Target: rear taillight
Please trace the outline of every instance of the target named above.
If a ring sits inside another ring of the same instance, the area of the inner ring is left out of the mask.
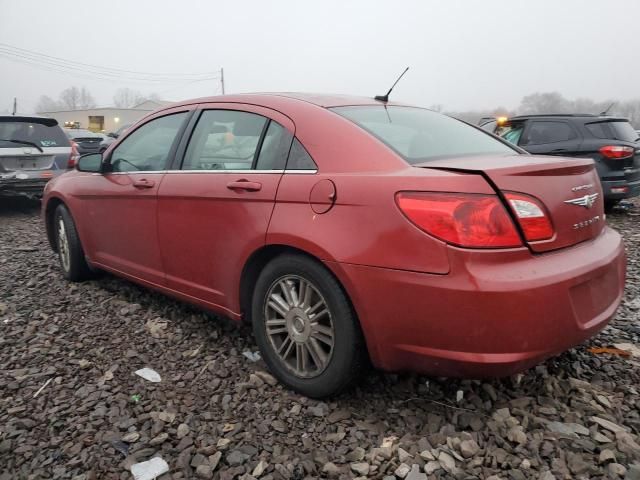
[[[68,160],[67,167],[68,168],[70,169],[75,167],[78,154],[77,145],[75,141],[70,141],[71,147],[71,152]]]
[[[521,246],[522,242],[514,225],[509,215],[498,197],[494,195],[454,193],[420,192],[400,192],[395,196],[398,206],[411,222],[424,231],[448,243],[459,246],[474,248],[504,248]]]
[[[504,195],[517,218],[527,241],[537,241],[550,239],[555,234],[549,216],[541,202],[530,196],[518,193],[506,192]]]
[[[622,159],[627,158],[634,155],[635,150],[633,147],[625,146],[621,146],[607,145],[609,146],[604,146],[599,149],[600,153],[605,157],[611,159]]]

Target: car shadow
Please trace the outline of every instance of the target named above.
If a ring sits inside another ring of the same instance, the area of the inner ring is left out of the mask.
[[[41,203],[39,199],[31,199],[24,197],[0,197],[0,216],[5,217],[9,217],[17,215],[34,215],[38,213],[40,208]]]

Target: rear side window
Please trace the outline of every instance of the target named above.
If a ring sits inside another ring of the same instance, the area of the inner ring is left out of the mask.
[[[577,138],[577,135],[571,126],[565,122],[543,121],[533,121],[521,145],[534,145],[554,143],[568,141]]]
[[[412,107],[372,105],[370,106],[353,106],[332,108],[334,112],[352,121],[390,147],[408,162],[414,164],[442,158],[490,154],[513,155],[519,152],[483,131],[453,118],[429,110]]]
[[[590,133],[597,138],[606,139],[611,139],[632,142],[638,141],[639,137],[638,133],[633,128],[629,122],[625,121],[605,121],[603,122],[599,122],[587,124],[585,126]]]
[[[0,148],[19,148],[20,146],[27,147],[32,143],[42,148],[51,147],[66,147],[70,146],[69,140],[59,125],[48,126],[42,123],[25,121],[0,121]]]
[[[317,170],[317,165],[301,143],[296,139],[294,139],[286,166],[287,170]]]

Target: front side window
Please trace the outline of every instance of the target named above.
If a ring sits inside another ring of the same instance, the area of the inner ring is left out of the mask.
[[[572,128],[567,123],[550,121],[536,121],[531,124],[525,140],[522,145],[536,145],[554,143],[568,141],[576,138],[577,136]]]
[[[518,145],[524,129],[524,124],[520,123],[518,124],[514,124],[507,126],[505,126],[503,130],[500,134],[500,136],[509,142],[515,145]]]
[[[117,172],[158,171],[166,169],[169,161],[169,156],[174,142],[187,116],[187,112],[182,112],[154,119],[137,129],[124,139],[114,150],[110,158],[111,172]]]
[[[505,155],[513,155],[519,152],[483,131],[453,118],[429,110],[412,107],[372,105],[370,106],[353,106],[332,108],[334,112],[352,121],[390,147],[411,164],[421,163],[442,158],[490,154]]]

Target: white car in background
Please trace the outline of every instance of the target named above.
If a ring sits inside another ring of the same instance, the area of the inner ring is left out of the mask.
[[[24,196],[32,198],[38,198],[42,196],[44,187],[49,180],[73,168],[77,159],[78,153],[55,119],[44,117],[32,116],[0,115],[0,197],[7,197]]]

